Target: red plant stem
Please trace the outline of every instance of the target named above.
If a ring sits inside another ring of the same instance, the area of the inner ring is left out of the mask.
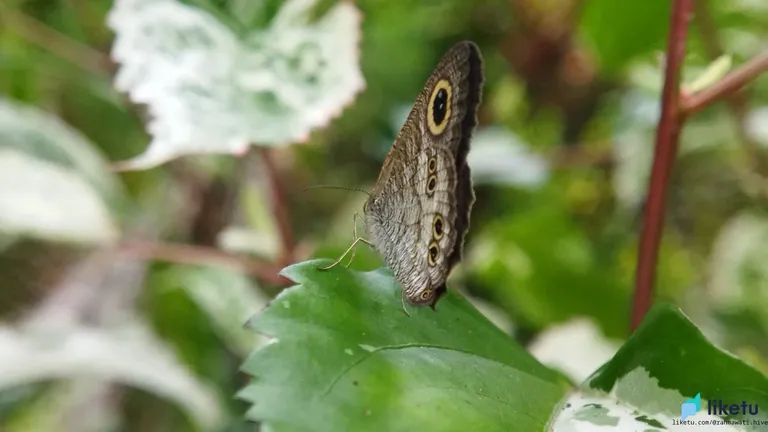
[[[273,158],[271,153],[272,149],[262,147],[258,147],[259,156],[262,161],[266,176],[269,184],[272,213],[278,226],[278,229],[282,245],[281,256],[281,262],[285,265],[290,264],[293,260],[294,250],[296,246],[290,222],[288,207],[285,201],[285,196]]]
[[[631,331],[635,330],[651,306],[658,254],[668,192],[668,186],[677,152],[679,137],[683,121],[683,117],[678,109],[680,72],[685,53],[686,39],[693,1],[689,0],[675,0],[673,4],[667,50],[664,85],[662,96],[661,116],[657,130],[653,164],[647,201],[644,210],[644,224],[640,241],[636,278],[635,294],[631,322]]]
[[[699,92],[683,98],[680,104],[680,115],[687,116],[698,112],[727,95],[736,91],[746,84],[750,82],[764,72],[768,70],[768,50],[755,57],[734,71],[728,74],[715,84]]]
[[[117,247],[122,256],[135,259],[165,261],[183,264],[221,266],[252,275],[264,282],[280,286],[290,285],[291,282],[279,275],[280,267],[273,264],[263,262],[250,257],[233,254],[213,248],[182,244],[178,244],[133,240],[125,240]]]

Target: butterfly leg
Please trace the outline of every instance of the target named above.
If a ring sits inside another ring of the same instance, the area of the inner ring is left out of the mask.
[[[364,230],[367,230],[367,226],[365,222],[365,219],[357,213],[355,215],[356,219],[360,221],[363,226]],[[373,243],[369,242],[366,242],[367,245],[372,248],[374,247]]]
[[[359,238],[357,234],[357,221],[359,217],[362,220],[357,212],[353,215],[353,236],[354,240]],[[348,262],[348,263],[344,266],[348,268],[350,266],[354,259],[356,254],[356,249],[352,249],[352,254]],[[367,244],[371,244],[369,243],[366,241]]]
[[[402,309],[405,314],[409,317],[411,317],[411,314],[407,311],[406,307],[405,298],[405,293],[403,290],[401,293],[401,297]]]
[[[369,241],[361,237],[357,237],[349,248],[335,261],[330,265],[326,267],[319,267],[318,270],[328,270],[334,267],[339,264],[348,253],[353,250],[357,243],[362,241],[367,244],[371,244]]]

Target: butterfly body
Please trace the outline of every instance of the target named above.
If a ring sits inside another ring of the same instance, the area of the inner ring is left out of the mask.
[[[433,308],[446,289],[445,282],[452,268],[460,261],[464,238],[469,228],[469,217],[475,198],[472,186],[470,170],[466,160],[472,134],[477,123],[477,109],[481,101],[483,79],[482,56],[473,42],[461,42],[452,47],[442,58],[419,95],[384,162],[375,187],[364,207],[366,228],[370,240],[402,287],[405,298],[413,305],[429,305]]]

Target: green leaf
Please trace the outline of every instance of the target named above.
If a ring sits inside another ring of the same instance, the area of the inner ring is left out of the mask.
[[[768,378],[758,372],[738,359],[714,346],[696,326],[677,308],[668,304],[659,304],[650,311],[640,326],[609,363],[604,366],[590,381],[591,387],[609,391],[614,381],[636,367],[643,367],[671,388],[683,390],[686,397],[692,397],[700,391],[703,397],[740,397],[755,396],[757,400],[768,406]]]
[[[521,347],[486,319],[461,296],[451,291],[437,304],[437,309],[408,307],[411,317],[403,313],[400,288],[386,268],[364,273],[338,267],[322,273],[316,267],[329,264],[327,259],[300,263],[285,269],[282,274],[300,284],[282,292],[271,305],[249,323],[254,330],[276,338],[273,342],[254,352],[242,368],[256,379],[238,395],[253,404],[247,415],[250,419],[265,422],[272,430],[311,431],[363,430],[370,431],[427,430],[473,430],[494,431],[543,429],[554,407],[568,388],[559,375],[541,365]]]
[[[683,83],[682,86],[683,91],[690,95],[701,91],[713,85],[723,78],[729,71],[732,65],[732,58],[728,55],[722,55],[712,62],[689,83]]]
[[[620,73],[629,62],[638,57],[663,48],[670,17],[670,0],[628,1],[604,0],[593,0],[585,3],[583,14],[580,23],[580,33],[597,57],[603,72],[610,75]]]
[[[721,399],[725,405],[744,402],[761,407],[768,406],[768,378],[737,358],[713,345],[692,322],[687,319],[678,308],[667,304],[659,304],[649,312],[642,324],[612,359],[597,371],[584,385],[581,392],[570,396],[570,404],[557,419],[555,430],[565,430],[565,425],[585,421],[595,424],[612,421],[618,430],[635,430],[641,423],[649,430],[669,429],[675,420],[680,420],[682,403],[700,393],[700,410],[687,420],[723,420],[707,413],[707,401],[712,400],[716,405]],[[762,409],[755,415],[735,415],[734,420],[747,419],[751,424],[723,430],[765,430],[765,423],[758,427],[754,422],[768,420],[768,411]]]
[[[227,343],[228,347],[238,354],[247,355],[250,350],[261,343],[261,338],[242,326],[254,312],[263,308],[267,301],[265,296],[250,278],[242,274],[220,268],[197,266],[173,266],[164,273],[167,285],[181,288],[200,309],[208,316],[209,320],[221,338]]]

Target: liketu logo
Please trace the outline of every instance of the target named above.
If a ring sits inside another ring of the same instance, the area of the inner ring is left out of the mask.
[[[700,409],[700,393],[697,393],[696,397],[687,399],[682,403],[681,408],[681,420],[684,421],[688,417],[696,414]]]
[[[741,403],[726,403],[722,400],[709,400],[707,403],[707,413],[710,415],[722,416],[751,415],[757,415],[759,407],[757,403],[752,404],[742,400]],[[695,415],[701,408],[700,404],[701,396],[699,392],[695,397],[687,399],[681,404],[681,421],[685,421],[687,417]]]

